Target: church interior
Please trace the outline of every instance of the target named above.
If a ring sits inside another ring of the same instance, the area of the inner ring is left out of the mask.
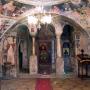
[[[0,0],[0,86],[1,90],[90,90],[90,0]]]

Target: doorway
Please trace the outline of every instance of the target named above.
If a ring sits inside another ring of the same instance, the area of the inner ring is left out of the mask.
[[[72,56],[76,55],[75,54],[75,46],[74,42],[75,44],[73,32],[74,31],[73,27],[69,25],[65,25],[63,31],[61,38],[62,44],[62,53],[64,61],[64,72],[67,73],[73,72],[72,61]]]
[[[19,63],[19,71],[23,73],[28,73],[29,71],[29,62],[27,56],[27,46],[25,44],[27,43],[20,43],[18,50]]]
[[[55,65],[55,35],[53,31],[55,29],[53,28],[49,25],[45,26],[46,25],[42,25],[41,29],[38,33],[37,38],[37,47],[36,45],[37,49],[38,63],[38,73],[41,74],[49,74],[53,73],[51,72],[56,70],[53,70],[54,69],[56,68],[54,68],[52,69],[52,65]]]
[[[21,25],[18,27],[17,36],[17,41],[16,39],[17,45],[17,47],[18,59],[17,63],[18,61],[18,68],[20,73],[29,73],[29,62],[31,53],[32,45],[32,39],[29,33],[27,26],[23,25]]]
[[[50,69],[52,69],[51,66],[52,65],[51,54],[52,53],[51,50],[51,42],[49,41],[41,40],[43,41],[39,41],[39,48],[38,61],[38,69],[40,74],[50,74],[52,70]]]

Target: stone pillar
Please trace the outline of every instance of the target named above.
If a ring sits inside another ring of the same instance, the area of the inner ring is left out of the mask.
[[[0,44],[0,78],[4,77],[3,76],[3,71],[2,67],[3,63],[2,58],[3,57],[2,52],[3,43],[1,39]]]
[[[57,48],[57,56],[60,57],[61,57],[61,50],[60,37],[62,35],[56,35]]]
[[[61,41],[60,42],[61,38],[60,40],[62,32],[62,30],[63,32],[62,27],[60,23],[56,23],[55,25],[54,23],[55,28],[56,38],[56,43],[57,47],[56,45],[57,49],[56,62],[56,75],[61,76],[65,75],[64,74],[64,63],[61,53],[61,43],[60,45]]]
[[[0,50],[0,79],[2,76],[2,55]]]
[[[34,25],[29,25],[29,31],[32,37],[32,55],[30,56],[29,65],[29,69],[30,75],[34,75],[38,73],[38,69],[37,56],[35,54],[35,36],[37,32],[37,30],[36,25],[32,24]]]
[[[30,57],[30,74],[37,74],[38,70],[37,63],[37,56],[35,54],[35,37],[32,37],[32,55]]]
[[[32,44],[33,49],[32,47],[33,51],[32,49],[32,54],[35,55],[35,37],[32,37],[32,41],[33,45]]]

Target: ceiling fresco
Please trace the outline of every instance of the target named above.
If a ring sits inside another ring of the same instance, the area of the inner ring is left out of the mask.
[[[62,3],[67,2],[72,2],[74,4],[80,4],[81,1],[84,1],[89,2],[90,0],[26,0],[28,1],[24,0],[14,0],[16,1],[27,4],[38,5],[53,5]]]
[[[0,37],[16,22],[19,22],[17,21],[24,17],[34,13],[40,13],[37,9],[37,4],[34,3],[38,3],[38,6],[40,2],[41,3],[44,8],[45,12],[52,13],[54,13],[65,16],[69,18],[70,18],[76,22],[82,27],[86,29],[89,28],[90,30],[90,3],[89,3],[90,1],[88,0],[27,0],[27,3],[26,0],[0,0]],[[44,6],[43,6],[46,2],[47,3],[47,7],[46,5]],[[74,2],[78,2],[77,4]],[[44,4],[42,4],[43,2]]]
[[[66,0],[26,0],[28,1],[24,0],[14,0],[16,1],[27,4],[36,5],[34,6],[41,5],[53,5],[64,2]]]

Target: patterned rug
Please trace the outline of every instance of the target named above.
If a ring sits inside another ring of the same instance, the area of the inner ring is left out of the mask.
[[[36,89],[34,90],[52,90],[52,88],[51,84],[50,79],[44,78],[45,79],[41,78],[43,79],[37,79],[36,85]]]

